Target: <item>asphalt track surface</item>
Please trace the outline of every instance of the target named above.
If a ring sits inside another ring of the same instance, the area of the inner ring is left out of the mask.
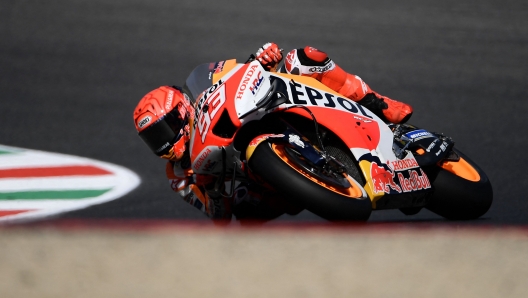
[[[4,0],[0,8],[0,144],[83,156],[122,165],[138,173],[142,179],[140,187],[119,200],[64,215],[68,219],[172,219],[206,221],[203,214],[175,197],[164,178],[164,162],[153,155],[137,136],[132,122],[132,112],[139,99],[150,90],[161,85],[181,84],[192,69],[201,63],[234,58],[243,61],[263,43],[273,40],[286,50],[310,45],[324,50],[343,68],[362,77],[372,88],[380,93],[411,104],[415,111],[410,123],[451,136],[459,149],[468,155],[484,169],[493,184],[494,202],[489,212],[480,220],[455,223],[459,225],[523,225],[528,224],[526,191],[528,187],[526,121],[528,110],[528,3],[524,1],[264,1],[113,1],[93,0],[25,1]],[[408,217],[397,211],[381,211],[372,213],[370,222],[412,222],[439,225],[451,223],[427,211]],[[304,211],[296,217],[284,216],[276,221],[319,222],[318,217]]]
[[[0,228],[0,297],[397,297],[526,297],[528,272],[528,204],[525,193],[528,186],[525,121],[528,110],[528,3],[524,1],[275,1],[201,1],[91,0],[24,1],[4,0],[0,6],[0,144],[88,157],[124,166],[139,174],[143,183],[134,191],[120,199],[29,226]],[[324,50],[343,68],[362,77],[375,91],[409,103],[416,109],[411,123],[452,136],[461,150],[483,167],[493,184],[495,199],[490,211],[478,221],[449,222],[425,210],[409,218],[397,211],[374,212],[366,226],[329,226],[307,211],[295,217],[285,216],[263,228],[249,229],[236,226],[232,229],[213,228],[203,214],[174,196],[164,177],[164,162],[153,156],[136,135],[131,114],[138,100],[150,90],[164,84],[180,84],[197,64],[229,58],[244,60],[266,41],[276,41],[284,50],[311,45]]]

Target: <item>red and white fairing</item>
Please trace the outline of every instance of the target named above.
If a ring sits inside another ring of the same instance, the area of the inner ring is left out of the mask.
[[[221,138],[210,131],[225,112],[237,129],[252,120],[257,120],[268,114],[294,106],[303,105],[309,108],[320,124],[333,131],[349,148],[357,160],[367,180],[366,189],[372,199],[388,193],[401,192],[403,187],[395,182],[399,169],[395,168],[394,162],[398,160],[393,151],[393,132],[381,119],[365,108],[353,101],[348,99],[312,78],[266,71],[257,60],[247,64],[238,64],[223,76],[212,86],[203,92],[196,102],[196,116],[191,135],[190,146],[193,172],[201,174],[213,174],[221,170],[222,146],[226,152],[228,163],[236,160],[237,153],[232,144],[234,138]],[[265,97],[271,85],[270,76],[283,82],[286,87],[289,103],[284,103],[270,110],[257,109],[257,103]],[[412,154],[408,153],[404,158],[405,171],[418,166]],[[310,117],[306,111],[294,108],[286,111]],[[376,169],[384,169],[387,173],[379,174],[378,177],[389,177],[376,180]]]

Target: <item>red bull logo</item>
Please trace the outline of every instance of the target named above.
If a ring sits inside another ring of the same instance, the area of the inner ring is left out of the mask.
[[[431,188],[431,184],[423,170],[419,168],[420,175],[417,170],[408,170],[409,178],[404,177],[403,173],[398,173],[398,178],[402,187],[403,192],[408,192]]]
[[[256,146],[262,142],[263,141],[271,137],[278,138],[283,138],[284,136],[284,134],[264,134],[257,137],[250,142],[248,146]]]
[[[370,172],[371,170],[371,177],[374,189],[374,193],[379,193],[381,192],[390,193],[391,189],[400,193],[402,192],[401,188],[395,183],[394,178],[395,174],[391,171],[379,166],[377,163],[372,162]]]
[[[218,62],[214,70],[214,73],[217,74],[221,72],[222,72],[224,65],[225,61],[221,61],[219,62]]]

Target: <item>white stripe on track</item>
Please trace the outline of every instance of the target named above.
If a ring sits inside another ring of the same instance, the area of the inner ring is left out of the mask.
[[[83,163],[83,160],[79,158],[66,155],[58,155],[51,153],[47,153],[36,151],[23,151],[18,153],[10,154],[4,154],[0,155],[0,169],[23,168],[41,167],[45,167],[49,166],[58,167],[68,165],[86,165],[90,164],[89,162]]]
[[[127,168],[113,164],[88,158],[63,154],[0,145],[0,150],[14,152],[11,154],[0,154],[0,169],[26,168],[32,167],[90,165],[101,168],[114,174],[110,175],[98,176],[99,178],[105,177],[114,176],[111,180],[113,185],[112,189],[99,196],[91,198],[67,200],[63,199],[57,200],[32,200],[0,201],[0,210],[38,209],[34,211],[13,215],[4,216],[0,218],[0,224],[5,223],[23,222],[55,215],[66,212],[85,208],[92,205],[104,203],[121,197],[133,190],[140,184],[141,180],[137,174]],[[74,189],[86,189],[89,184],[78,184],[76,181]],[[35,187],[42,187],[41,182],[35,182]],[[10,189],[17,189],[18,185],[13,184]],[[80,177],[68,177],[76,179]],[[49,177],[53,179],[58,177]]]
[[[50,177],[28,178],[18,178],[0,179],[0,192],[6,192],[52,190],[81,190],[104,189],[109,189],[120,183],[119,178],[113,175],[103,175],[99,176],[85,176],[63,177]]]
[[[77,199],[49,200],[45,200],[40,199],[36,200],[22,200],[4,201],[0,201],[0,210],[47,210],[51,209],[77,207],[81,201],[85,201],[90,199]]]

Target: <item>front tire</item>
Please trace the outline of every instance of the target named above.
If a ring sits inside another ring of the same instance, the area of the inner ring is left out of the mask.
[[[479,218],[489,210],[493,200],[493,193],[491,184],[485,173],[472,161],[466,156],[455,148],[454,150],[462,159],[458,162],[453,163],[454,168],[449,169],[445,165],[442,167],[437,167],[433,184],[434,190],[433,196],[426,208],[435,213],[448,219],[455,220],[467,220]],[[461,168],[463,165],[466,169]]]
[[[363,198],[361,186],[353,179],[349,177],[345,177],[350,183],[350,188],[340,188],[322,181],[298,165],[298,160],[290,157],[285,149],[285,145],[272,143],[265,141],[257,146],[249,161],[249,168],[256,174],[279,191],[285,194],[289,201],[297,205],[302,206],[313,213],[328,220],[335,221],[367,221],[372,211],[371,201],[367,198]]]

